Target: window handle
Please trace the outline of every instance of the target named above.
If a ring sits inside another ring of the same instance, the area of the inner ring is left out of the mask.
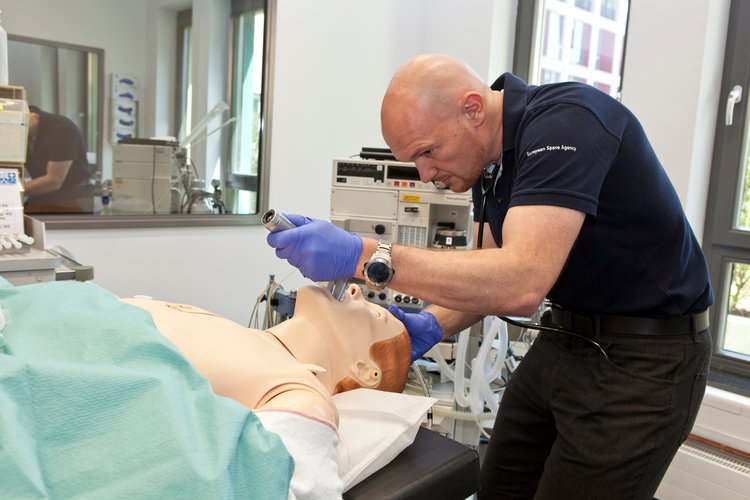
[[[730,127],[733,123],[733,114],[735,105],[741,101],[742,97],[742,86],[739,85],[735,85],[729,94],[727,101],[725,116],[725,125]]]

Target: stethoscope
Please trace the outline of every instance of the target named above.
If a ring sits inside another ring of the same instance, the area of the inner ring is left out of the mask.
[[[482,196],[481,200],[477,241],[477,248],[481,250],[483,238],[483,233],[486,214],[486,204],[487,198],[490,192],[494,192],[497,182],[502,174],[503,168],[501,156],[500,161],[491,163],[483,167],[480,179],[480,187]]]
[[[482,249],[484,223],[486,218],[486,204],[487,198],[490,192],[494,192],[498,181],[502,174],[503,169],[502,156],[499,161],[488,164],[483,168],[480,179],[481,199],[479,219],[479,224],[477,236],[477,249]],[[554,327],[543,325],[539,323],[526,322],[513,319],[503,316],[499,316],[502,320],[508,323],[519,327],[569,335],[587,342],[595,346],[605,359],[610,360],[604,348],[601,344],[590,338],[572,331]]]

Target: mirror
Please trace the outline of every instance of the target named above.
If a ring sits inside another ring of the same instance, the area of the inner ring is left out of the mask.
[[[24,87],[29,106],[35,106],[44,113],[65,116],[77,127],[83,140],[79,164],[70,166],[63,186],[77,184],[76,188],[92,194],[101,181],[103,109],[103,83],[104,51],[100,49],[13,35],[8,35],[8,56],[9,84]],[[26,213],[70,213],[91,211],[52,201],[35,207],[28,206]],[[50,146],[36,140],[29,147],[36,146],[37,152]],[[32,170],[31,157],[27,157],[26,179]]]

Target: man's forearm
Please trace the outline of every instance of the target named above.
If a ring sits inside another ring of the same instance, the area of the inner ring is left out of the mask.
[[[24,191],[27,196],[35,196],[53,192],[59,189],[58,181],[47,176],[40,176],[42,177],[35,178],[28,181],[24,184]]]
[[[437,250],[394,245],[392,249],[394,276],[388,287],[419,298],[429,303],[439,305],[454,312],[463,311],[472,313],[478,317],[488,314],[503,314],[520,315],[517,295],[524,296],[521,284],[514,286],[515,276],[504,266],[498,262],[502,257],[496,248],[476,251],[454,250]],[[363,237],[363,249],[355,276],[364,280],[363,270],[364,264],[374,252],[378,241]]]
[[[569,208],[542,205],[512,207],[503,222],[502,249],[495,246],[494,238],[478,250],[439,250],[393,245],[391,252],[394,274],[388,287],[454,311],[464,311],[478,315],[527,316],[534,312],[558,278],[583,223],[586,214]],[[361,278],[364,264],[374,253],[378,241],[363,237],[363,246],[355,276]]]
[[[64,161],[51,161],[47,163],[46,173],[25,183],[24,188],[26,196],[34,196],[54,192],[60,189],[64,182],[68,172],[72,164],[72,160]]]

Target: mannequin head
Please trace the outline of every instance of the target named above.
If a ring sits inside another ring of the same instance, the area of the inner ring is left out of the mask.
[[[298,292],[294,315],[291,319],[270,329],[300,362],[322,365],[330,374],[329,390],[332,394],[360,387],[397,392],[402,391],[405,385],[411,360],[411,346],[408,334],[402,323],[382,307],[365,300],[358,285],[350,285],[339,303],[326,288],[314,286],[301,287]],[[322,360],[320,349],[323,345],[330,356]],[[327,378],[318,376],[323,382]],[[318,335],[311,335],[312,330]]]

